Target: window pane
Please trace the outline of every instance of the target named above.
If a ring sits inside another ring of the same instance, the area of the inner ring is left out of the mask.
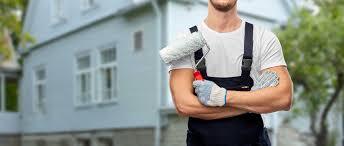
[[[135,51],[138,51],[142,49],[143,47],[143,32],[142,31],[138,31],[134,33],[134,47]]]
[[[86,9],[91,8],[94,3],[94,0],[82,0],[82,8]]]
[[[113,67],[112,70],[113,68],[112,75],[112,81],[111,79],[112,83],[112,86],[113,84],[112,89],[112,93],[113,97],[117,97],[118,96],[117,93],[118,92],[117,89],[118,85],[117,84],[117,67]]]
[[[111,68],[104,68],[106,69],[102,69],[102,87],[101,85],[102,89],[102,94],[103,100],[110,100],[111,98],[111,86],[112,88],[111,81],[111,77],[112,79],[111,74]]]
[[[111,49],[102,50],[101,53],[101,63],[110,63],[116,60],[116,49],[114,48],[109,48]]]
[[[41,113],[44,109],[45,97],[45,86],[43,84],[39,84],[36,86],[37,92],[36,90],[37,94],[37,102],[36,100],[37,104],[37,108]]]
[[[77,59],[77,65],[78,69],[86,69],[90,68],[91,63],[90,56],[84,56]]]
[[[46,76],[45,71],[44,69],[40,69],[36,71],[36,79],[39,80],[44,80]]]
[[[91,102],[91,74],[89,73],[84,73],[80,75],[77,78],[78,89],[77,93],[78,101],[82,104],[86,104]]]
[[[6,101],[6,111],[10,111],[14,112],[18,111],[18,96],[17,92],[18,88],[18,80],[14,78],[6,78],[5,81],[6,87],[5,85]]]
[[[116,71],[115,67],[110,67],[106,68],[103,68],[101,71],[101,89],[102,99],[105,101],[111,100],[115,98],[117,96],[116,94],[116,90],[115,90],[117,85],[116,84]]]
[[[53,17],[58,18],[61,16],[62,16],[62,0],[53,0],[53,7],[52,5],[53,9]]]

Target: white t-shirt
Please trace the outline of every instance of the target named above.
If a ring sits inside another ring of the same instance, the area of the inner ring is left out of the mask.
[[[210,47],[210,51],[205,58],[206,59],[207,75],[211,77],[234,77],[241,76],[241,69],[244,50],[245,21],[242,21],[241,27],[231,32],[220,33],[215,31],[211,29],[203,22],[198,26],[199,31],[201,32]],[[283,54],[281,45],[278,39],[271,31],[255,26],[254,25],[253,38],[253,61],[251,73],[250,75],[253,79],[256,82],[262,70],[273,67],[278,66],[286,66]],[[193,68],[194,64],[194,52],[192,54],[170,63],[169,70],[185,68]],[[202,49],[204,54],[209,50],[205,45]]]

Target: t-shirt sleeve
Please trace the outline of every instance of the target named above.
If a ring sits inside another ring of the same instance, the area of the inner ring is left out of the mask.
[[[182,58],[171,62],[169,65],[168,71],[170,72],[172,70],[177,69],[188,68],[192,69],[193,65],[193,63],[192,58],[191,60],[192,55],[187,55],[189,56],[186,56]]]
[[[261,42],[262,45],[261,48],[260,60],[261,66],[260,70],[262,70],[273,67],[280,66],[287,66],[284,57],[281,44],[278,39],[276,35],[269,31],[266,31],[265,34],[263,34]]]

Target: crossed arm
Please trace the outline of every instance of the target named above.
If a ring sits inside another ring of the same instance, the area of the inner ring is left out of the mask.
[[[194,79],[192,69],[180,69],[172,70],[170,74],[170,87],[174,103],[177,111],[180,115],[199,118],[207,120],[224,118],[227,117],[231,117],[243,114],[248,112],[261,113],[268,113],[281,110],[289,110],[291,105],[292,94],[292,83],[288,72],[285,67],[275,67],[266,70],[275,71],[280,77],[280,81],[279,85],[275,87],[271,87],[255,91],[244,92],[234,91],[228,91],[228,95],[227,102],[228,107],[208,107],[204,106],[199,102],[197,97],[193,94],[193,90],[192,83]]]

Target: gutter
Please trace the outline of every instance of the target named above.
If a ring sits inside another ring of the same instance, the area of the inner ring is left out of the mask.
[[[161,132],[161,116],[160,112],[161,102],[161,97],[163,97],[163,93],[160,87],[162,87],[162,65],[164,64],[162,64],[159,56],[157,55],[156,57],[158,65],[157,66],[158,70],[157,79],[157,88],[158,86],[157,93],[157,104],[156,113],[158,116],[156,119],[155,130],[154,134],[155,132],[154,145],[156,146],[160,146]],[[160,8],[157,0],[151,0],[151,5],[152,3],[153,10],[156,15],[156,23],[157,27],[156,32],[156,46],[159,51],[162,45],[161,40],[162,42],[161,36],[162,38],[162,17],[161,10]]]

